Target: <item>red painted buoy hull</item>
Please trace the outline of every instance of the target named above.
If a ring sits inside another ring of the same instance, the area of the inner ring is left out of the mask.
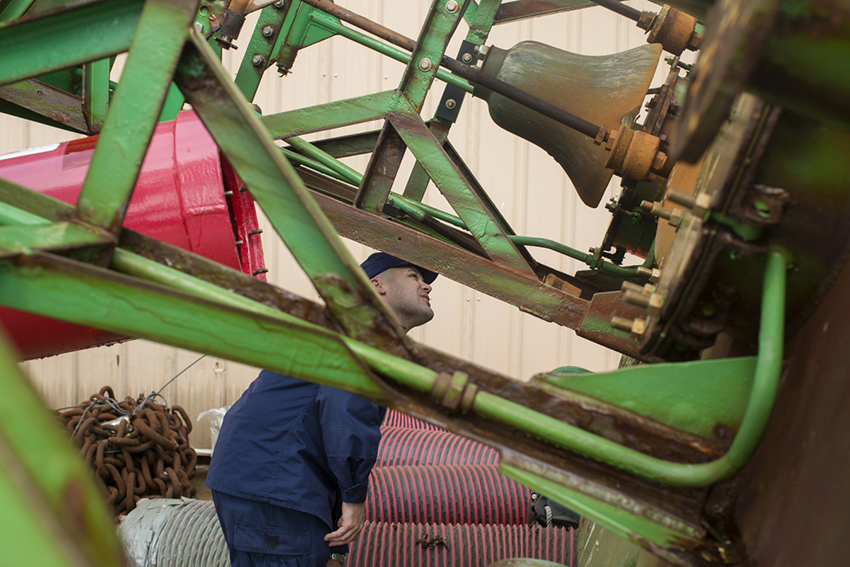
[[[230,267],[264,279],[262,247],[257,229],[257,217],[250,194],[239,190],[239,181],[220,156],[218,148],[196,115],[190,111],[184,111],[173,121],[157,125],[123,222],[125,227],[198,254]],[[95,136],[48,147],[35,149],[0,157],[0,177],[4,178],[70,204],[75,204],[87,172],[97,140]],[[130,338],[6,308],[0,308],[0,318],[24,359],[43,357],[122,341]]]

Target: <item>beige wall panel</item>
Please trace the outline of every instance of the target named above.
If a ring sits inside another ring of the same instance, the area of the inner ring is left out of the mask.
[[[493,125],[485,102],[468,96],[450,139],[517,234],[550,238],[583,251],[600,243],[611,216],[604,208],[590,209],[582,204],[564,172],[544,151]],[[576,336],[574,332],[520,312],[516,308],[441,277],[431,293],[436,316],[431,323],[410,333],[414,340],[521,380],[563,365],[578,365],[598,372],[616,367],[620,355]],[[131,342],[22,364],[51,408],[76,404],[109,383],[119,398],[158,390],[198,358],[198,354],[144,341]],[[290,75],[280,80],[273,70],[266,73],[255,100],[265,115],[397,87],[404,66],[343,39],[334,38],[300,52]],[[506,49],[528,38],[570,51],[600,56],[643,44],[645,36],[632,23],[599,7],[495,27],[488,42]],[[234,402],[256,375],[259,369],[207,356],[161,391],[167,402],[182,405],[194,420],[202,411]],[[269,281],[317,302],[320,298],[266,219],[261,219]],[[346,7],[415,39],[431,2],[424,0],[402,4],[384,1],[343,1]],[[0,154],[71,139],[73,134],[0,115]],[[530,249],[536,259],[571,274],[585,266],[548,250]],[[208,422],[196,423],[191,442],[198,448],[210,447]],[[444,88],[436,84],[422,115],[431,116]],[[432,184],[425,199],[428,204],[451,210]],[[225,65],[235,75],[243,50],[224,54]],[[407,155],[394,191],[402,191],[413,161]],[[371,251],[362,245],[346,241],[355,260],[362,261]],[[381,128],[381,121],[343,129],[345,133]],[[455,55],[466,28],[462,24],[447,53]],[[369,159],[360,156],[346,162],[362,173]],[[239,43],[245,46],[256,16],[251,16]],[[658,9],[648,2],[628,2],[638,9]],[[618,190],[616,179],[603,199],[603,203]],[[320,133],[307,139],[327,137],[329,133]],[[663,70],[656,75],[656,83],[664,77]]]

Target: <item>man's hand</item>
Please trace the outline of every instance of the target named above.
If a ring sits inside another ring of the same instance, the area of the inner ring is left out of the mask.
[[[363,528],[365,520],[365,503],[355,504],[351,504],[342,502],[342,514],[338,524],[339,529],[325,536],[324,539],[331,547],[343,545],[347,544],[355,540]]]

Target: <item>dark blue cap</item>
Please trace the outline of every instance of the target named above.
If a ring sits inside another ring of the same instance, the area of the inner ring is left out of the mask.
[[[378,252],[372,254],[360,265],[370,279],[388,269],[396,267],[411,266],[418,270],[426,283],[430,285],[437,277],[437,273],[424,269],[409,262],[383,252]]]

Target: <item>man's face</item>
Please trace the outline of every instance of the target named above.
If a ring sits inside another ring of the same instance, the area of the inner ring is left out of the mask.
[[[435,316],[430,304],[430,296],[431,286],[423,281],[420,271],[410,265],[388,269],[371,279],[380,295],[385,299],[403,326],[408,330],[430,321]]]

